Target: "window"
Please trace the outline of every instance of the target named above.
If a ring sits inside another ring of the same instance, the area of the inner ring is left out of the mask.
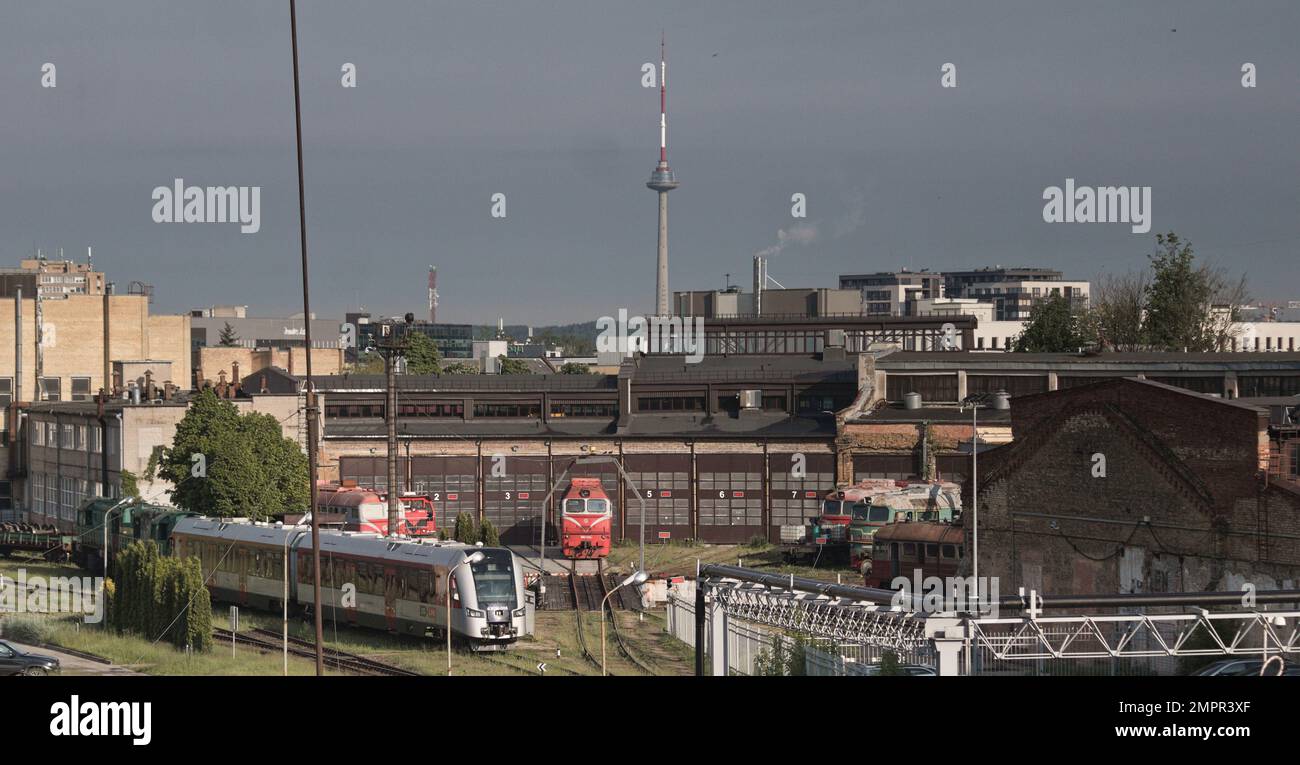
[[[71,380],[72,387],[71,394],[71,400],[76,401],[87,401],[91,399],[91,378],[87,377],[73,377]]]
[[[0,377],[0,407],[8,407],[12,402],[12,392],[13,378],[7,377]]]
[[[665,397],[646,397],[638,398],[638,411],[705,411],[705,399],[701,396],[667,396]]]
[[[75,448],[80,451],[87,451],[87,426],[83,425],[78,425],[75,429]]]
[[[42,422],[34,422],[31,423],[31,437],[33,446],[45,446],[45,424]]]
[[[102,429],[95,425],[88,426],[87,439],[87,450],[92,453],[102,453]]]
[[[12,508],[12,486],[10,481],[0,481],[0,509],[7,510]]]
[[[384,404],[364,404],[332,405],[326,406],[326,417],[331,418],[381,418],[385,417]]]
[[[475,403],[474,408],[474,417],[481,417],[490,418],[494,417],[511,418],[536,418],[540,416],[540,405],[534,402],[528,403]]]
[[[42,377],[41,382],[43,391],[41,400],[48,401],[61,401],[60,393],[61,389],[61,378],[57,377]]]
[[[551,404],[550,416],[554,418],[563,417],[582,417],[611,418],[617,416],[617,404],[613,402],[595,402],[591,403],[573,402],[560,402]]]
[[[60,448],[65,449],[72,449],[76,448],[75,441],[75,429],[73,424],[63,424],[61,430],[62,436],[60,440]]]

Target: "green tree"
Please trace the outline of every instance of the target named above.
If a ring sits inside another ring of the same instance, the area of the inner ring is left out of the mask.
[[[357,361],[349,365],[346,370],[348,374],[384,374],[384,359],[377,353],[368,351],[362,353],[358,356]]]
[[[880,675],[885,676],[898,676],[904,674],[898,655],[893,650],[888,650],[881,654],[880,669]]]
[[[507,375],[519,375],[532,374],[532,371],[526,363],[519,359],[512,359],[505,356],[498,356],[498,360],[500,365],[500,374]]]
[[[137,477],[129,470],[124,469],[120,471],[121,492],[123,497],[139,497],[138,481]]]
[[[247,517],[260,520],[285,512],[305,512],[309,499],[307,458],[294,442],[284,438],[278,422],[271,415],[251,413],[241,416],[232,403],[218,398],[209,388],[195,396],[188,411],[179,424],[172,445],[159,460],[159,474],[175,486],[171,499],[178,507],[216,517]]]
[[[464,362],[454,362],[442,368],[442,374],[447,375],[469,375],[478,374],[480,371],[477,365]]]
[[[453,533],[453,537],[456,541],[467,544],[473,544],[479,541],[479,536],[475,521],[474,516],[467,512],[462,511],[456,518]]]
[[[585,375],[590,373],[590,369],[587,365],[575,362],[567,362],[560,367],[559,374],[567,374]]]
[[[408,348],[406,356],[408,374],[421,375],[440,374],[441,355],[437,346],[428,336],[418,332],[409,332],[406,336],[408,343]]]
[[[500,545],[500,538],[497,530],[490,520],[485,518],[479,530],[479,541],[482,541],[485,546],[495,547]]]
[[[1087,332],[1087,325],[1081,312],[1076,311],[1069,299],[1060,295],[1051,295],[1033,306],[1028,322],[1023,332],[1015,340],[1015,352],[1052,353],[1074,352],[1093,343]]]
[[[227,321],[220,333],[219,340],[220,346],[227,347],[234,347],[238,345],[239,341],[239,337],[231,324]]]
[[[1196,265],[1191,243],[1171,232],[1157,235],[1157,252],[1151,256],[1152,279],[1146,287],[1144,333],[1146,343],[1158,349],[1174,351],[1210,351],[1224,349],[1229,342],[1232,323],[1238,319],[1238,307],[1246,301],[1245,279],[1230,280],[1223,271],[1206,265]]]

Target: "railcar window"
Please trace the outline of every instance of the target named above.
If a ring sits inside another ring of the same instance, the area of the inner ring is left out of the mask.
[[[888,507],[880,506],[872,506],[869,515],[869,522],[888,522],[890,511]]]
[[[833,500],[826,500],[823,505],[823,514],[828,515],[839,515],[841,511],[841,502]]]
[[[916,552],[916,547],[915,543],[904,543],[903,548],[903,554],[907,556],[915,556]]]
[[[580,499],[569,499],[565,501],[565,506],[564,513],[579,513],[583,512],[583,501]]]
[[[955,557],[955,546],[946,544],[942,546],[942,556],[945,558],[951,558]]]
[[[605,513],[609,511],[609,504],[607,500],[599,499],[589,499],[587,502],[587,512],[594,513]]]
[[[471,565],[480,608],[487,603],[498,604],[506,603],[511,610],[518,606],[514,584],[513,565],[513,555],[507,550],[483,550],[484,560]]]
[[[937,544],[926,544],[926,556],[938,556],[939,552]]]

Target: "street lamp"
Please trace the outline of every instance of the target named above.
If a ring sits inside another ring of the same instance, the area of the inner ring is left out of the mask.
[[[311,523],[312,513],[308,512],[299,521],[289,528],[290,533],[286,533],[282,560],[283,564],[283,598],[282,602],[283,612],[282,628],[283,644],[283,675],[288,676],[288,613],[287,604],[289,597],[288,568],[288,544],[293,537],[292,530]]]
[[[476,551],[448,570],[446,589],[446,619],[445,630],[447,638],[447,675],[451,677],[452,671],[451,602],[451,586],[455,571],[466,564],[475,564],[481,562],[485,556],[482,551]]]
[[[972,521],[971,525],[972,535],[973,578],[975,582],[975,593],[976,609],[979,609],[980,602],[978,560],[978,479],[977,464],[978,442],[977,414],[980,407],[988,405],[992,398],[988,393],[971,394],[961,401],[961,407],[971,406],[972,412],[972,460],[971,464],[972,476],[972,506],[971,511]]]
[[[617,591],[627,585],[641,585],[649,578],[647,573],[643,570],[638,570],[624,580],[618,585],[610,590],[602,601],[600,610],[601,616],[601,660],[602,676],[606,676],[606,630],[604,614],[606,605],[610,597]],[[614,618],[611,610],[610,618]]]

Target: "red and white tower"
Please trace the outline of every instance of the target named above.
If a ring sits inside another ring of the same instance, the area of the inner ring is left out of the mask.
[[[428,276],[428,317],[429,323],[436,323],[436,314],[438,293],[437,292],[437,271],[436,266],[430,265]]]
[[[660,158],[646,186],[657,192],[659,201],[656,294],[656,315],[662,316],[670,315],[668,288],[668,251],[667,244],[668,226],[667,193],[680,185],[667,161],[666,140],[666,67],[665,40],[661,35],[661,55],[660,78],[661,102],[660,135]]]

